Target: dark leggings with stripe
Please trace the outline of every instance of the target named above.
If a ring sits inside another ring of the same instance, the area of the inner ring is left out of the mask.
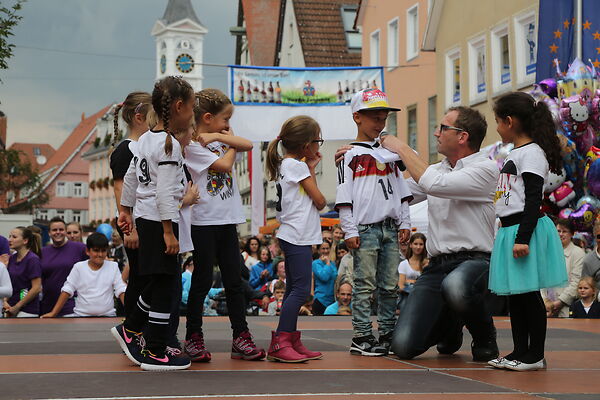
[[[543,300],[539,291],[508,296],[512,335],[514,346],[513,352],[505,357],[510,360],[517,360],[526,363],[534,363],[539,361],[544,358],[544,352],[547,324],[546,309]]]
[[[285,255],[286,289],[281,310],[277,331],[289,332],[293,332],[297,330],[297,321],[300,308],[306,301],[310,293],[312,274],[312,250],[310,245],[300,246],[289,243],[279,238],[280,245]]]

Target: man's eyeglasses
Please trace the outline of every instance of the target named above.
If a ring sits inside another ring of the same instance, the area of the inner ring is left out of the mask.
[[[439,128],[439,132],[443,132],[444,129],[448,129],[453,130],[460,132],[464,132],[465,130],[461,128],[456,127],[443,124],[440,124],[438,130]]]
[[[324,140],[322,139],[318,139],[316,140],[312,140],[312,143],[318,143],[320,147],[321,146],[322,146],[324,142]]]
[[[600,234],[597,234],[596,237],[597,240],[600,240]]]

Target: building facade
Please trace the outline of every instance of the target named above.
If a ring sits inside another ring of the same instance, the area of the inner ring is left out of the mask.
[[[477,108],[488,120],[488,133],[483,145],[490,144],[500,139],[496,132],[492,107],[494,99],[505,93],[518,90],[525,91],[529,90],[535,81],[539,0],[507,0],[500,2],[482,2],[474,0],[455,1],[431,0],[431,16],[428,22],[423,47],[427,50],[436,50],[436,74],[438,101],[438,114],[442,114],[449,106],[462,105]],[[457,23],[457,21],[468,21],[468,23]]]
[[[428,162],[437,162],[437,140],[433,135],[440,114],[437,109],[436,82],[436,56],[434,52],[421,50],[429,15],[429,8],[432,2],[425,0],[361,0],[356,23],[362,30],[362,66],[384,66],[385,91],[392,106],[401,108],[401,112],[391,112],[388,117],[386,131],[403,139]]]

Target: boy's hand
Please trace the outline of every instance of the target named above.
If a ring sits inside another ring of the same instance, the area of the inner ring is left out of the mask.
[[[514,258],[518,258],[526,256],[529,254],[529,246],[525,244],[517,244],[515,243],[513,247],[513,256]]]
[[[410,230],[408,229],[401,229],[399,232],[399,239],[401,243],[406,243],[409,241],[410,237]]]
[[[336,166],[339,165],[343,158],[346,152],[352,149],[354,147],[351,145],[345,145],[337,149],[334,157]]]
[[[9,261],[9,254],[4,254],[0,255],[0,262],[7,266]]]
[[[358,236],[347,239],[345,239],[345,242],[348,248],[351,249],[358,249],[360,246],[360,239]]]
[[[221,131],[222,134],[231,136],[235,136],[232,128],[231,127],[227,130],[225,130]]]
[[[166,248],[165,253],[169,255],[175,255],[179,253],[179,246],[178,242],[173,233],[164,233],[163,236],[165,242]]]

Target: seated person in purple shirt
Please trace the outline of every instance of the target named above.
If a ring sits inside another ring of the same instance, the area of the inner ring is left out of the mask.
[[[10,232],[9,241],[9,247],[16,252],[10,258],[8,264],[8,270],[13,290],[11,297],[5,297],[3,301],[3,311],[6,317],[39,317],[40,310],[39,294],[41,291],[41,271],[39,255],[41,238],[29,229],[24,227],[17,227]]]
[[[59,217],[55,217],[50,221],[49,232],[52,243],[42,249],[42,254],[41,261],[43,294],[40,307],[41,315],[51,312],[59,297],[64,284],[75,263],[88,259],[86,252],[86,245],[80,242],[69,241],[66,236],[66,223]],[[73,298],[69,298],[57,316],[72,314],[75,303]]]

